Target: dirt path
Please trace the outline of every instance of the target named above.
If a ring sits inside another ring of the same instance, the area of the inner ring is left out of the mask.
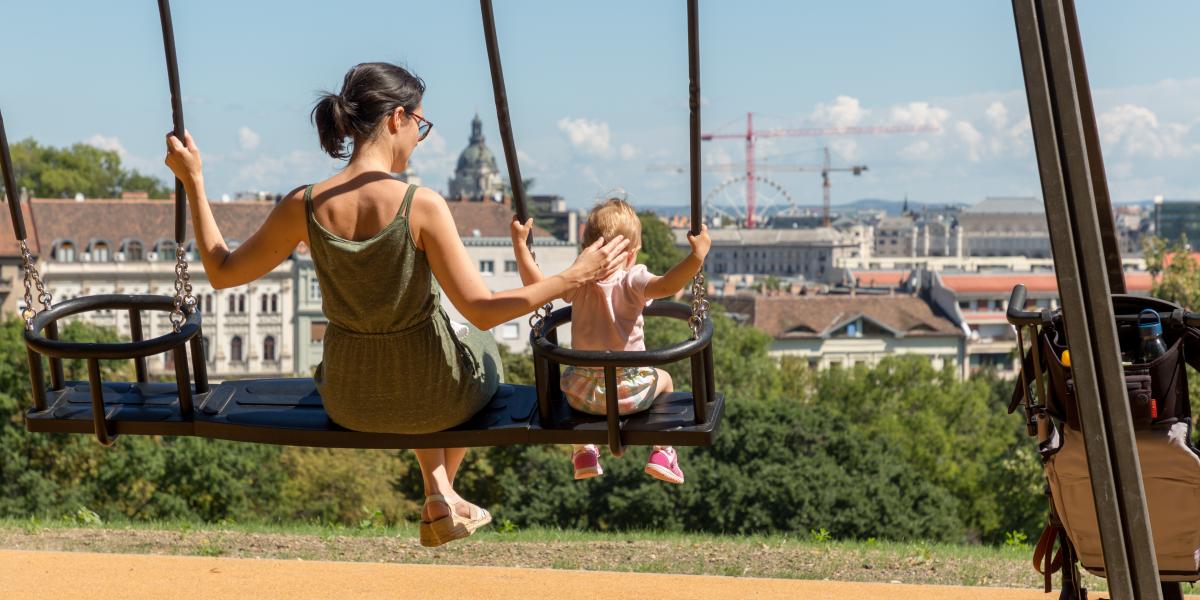
[[[202,598],[206,600],[274,600],[371,598],[537,600],[593,599],[598,597],[713,600],[730,599],[791,600],[961,600],[1044,600],[1049,597],[1035,590],[789,580],[511,568],[420,565],[142,555],[13,551],[0,551],[0,589],[8,600],[91,599],[158,600],[164,598]]]

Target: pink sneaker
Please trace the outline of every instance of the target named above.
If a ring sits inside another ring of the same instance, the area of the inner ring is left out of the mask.
[[[589,444],[580,449],[572,453],[572,460],[574,468],[574,480],[580,480],[595,477],[603,474],[603,470],[599,463],[599,450],[593,445]]]
[[[656,448],[652,451],[644,470],[649,475],[655,478],[669,483],[678,484],[684,483],[684,475],[678,464],[678,457],[673,447],[668,446]]]

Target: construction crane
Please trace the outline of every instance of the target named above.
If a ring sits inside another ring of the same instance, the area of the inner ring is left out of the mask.
[[[864,135],[903,133],[936,132],[939,128],[932,126],[860,126],[844,127],[754,130],[753,125],[753,113],[747,112],[747,129],[742,133],[719,134],[715,133],[703,134],[700,139],[707,141],[726,139],[744,139],[746,143],[746,228],[755,228],[755,140],[762,138],[803,136]],[[827,225],[829,215],[828,170],[822,170],[825,188],[824,219]],[[828,165],[829,160],[827,150],[825,164]],[[855,174],[860,174],[865,167]],[[851,172],[855,167],[850,167]],[[835,171],[841,169],[829,169]]]
[[[819,164],[807,165],[760,163],[744,168],[747,174],[757,171],[780,172],[820,172],[822,177],[823,203],[823,226],[829,226],[830,222],[831,188],[830,173],[837,172],[848,172],[858,176],[869,169],[866,165],[855,165],[844,167],[833,167],[831,163],[831,154],[828,146],[824,146],[820,149],[823,154],[823,161]],[[739,171],[743,169],[743,165],[737,164],[706,165],[703,170],[724,172]],[[649,165],[646,171],[664,171],[676,173],[684,173],[684,167],[679,165]],[[747,227],[754,227],[751,211],[754,203],[748,203],[747,212]]]
[[[830,172],[848,172],[857,177],[869,168],[865,165],[853,165],[846,167],[831,167],[831,154],[828,146],[822,146],[823,160],[820,165],[784,165],[766,164],[757,166],[757,170],[776,171],[797,171],[820,172],[822,177],[822,193],[823,197],[822,210],[822,225],[827,228],[830,224],[831,198],[831,189]]]

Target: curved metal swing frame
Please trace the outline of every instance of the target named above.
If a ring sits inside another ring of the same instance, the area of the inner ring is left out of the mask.
[[[24,414],[27,431],[93,434],[102,445],[112,445],[120,435],[183,435],[281,445],[358,448],[432,448],[554,443],[607,443],[618,456],[626,445],[711,445],[723,413],[723,397],[713,391],[711,342],[712,326],[694,300],[692,308],[676,303],[655,303],[645,314],[678,318],[691,322],[694,338],[669,348],[640,353],[590,353],[557,348],[554,330],[571,319],[569,309],[539,315],[539,335],[533,337],[538,386],[503,385],[489,404],[468,422],[449,430],[424,434],[399,434],[351,431],[330,421],[311,378],[231,380],[209,387],[200,314],[194,306],[184,250],[187,201],[182,183],[176,180],[175,237],[177,252],[175,296],[118,294],[79,297],[52,307],[49,294],[38,295],[45,309],[38,314],[27,301],[25,339],[29,361],[34,406]],[[612,374],[620,366],[660,365],[690,357],[696,394],[674,393],[658,400],[648,412],[619,418],[613,405],[608,417],[585,416],[568,409],[557,391],[558,364],[602,366]],[[528,218],[511,127],[490,0],[480,0],[499,118],[518,217]],[[107,309],[128,311],[132,341],[117,343],[88,343],[58,340],[58,320],[85,312]],[[692,209],[694,231],[700,224],[699,173],[699,104],[696,0],[688,0],[688,16],[693,176]],[[158,1],[170,87],[174,133],[182,138],[184,128],[180,88],[169,0]],[[26,234],[3,122],[0,114],[0,159],[14,230],[24,249]],[[172,352],[176,382],[149,382],[144,357]],[[172,315],[173,331],[153,339],[144,340],[141,311],[164,311]],[[100,360],[134,360],[136,382],[102,382]],[[89,378],[86,382],[67,382],[63,373],[63,359],[85,359]],[[41,286],[40,276],[27,252],[26,277]],[[50,387],[46,388],[44,360],[50,361]]]

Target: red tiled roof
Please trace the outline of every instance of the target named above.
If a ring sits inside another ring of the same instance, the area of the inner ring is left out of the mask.
[[[30,201],[40,243],[48,250],[56,240],[72,240],[82,252],[93,239],[107,241],[115,252],[123,239],[141,240],[146,251],[150,251],[159,240],[174,240],[174,202],[160,200],[89,199],[82,201],[67,199],[43,199],[35,198]],[[249,238],[262,224],[274,206],[270,201],[237,201],[233,202],[214,202],[209,205],[226,242],[242,242]],[[187,242],[193,241],[191,225],[187,229]]]
[[[991,294],[1008,295],[1017,284],[1023,284],[1029,293],[1058,293],[1057,280],[1054,273],[1025,273],[1021,274],[941,274],[943,285],[959,294]],[[1131,292],[1149,292],[1152,282],[1148,272],[1124,272],[1127,290]]]
[[[742,295],[722,298],[718,301],[729,311],[748,315],[751,325],[778,339],[788,337],[816,337],[833,327],[858,316],[866,317],[907,336],[960,336],[963,332],[950,321],[935,314],[927,303],[919,298],[906,295],[884,296],[865,295],[849,296],[780,296]]]
[[[509,208],[503,204],[494,202],[447,202],[461,238],[466,239],[473,237],[510,238],[510,224],[513,218],[513,214]],[[551,237],[550,232],[535,224],[534,237]],[[477,236],[474,231],[479,231]]]
[[[17,257],[21,255],[15,233],[15,229],[11,219],[7,202],[1,202],[0,215],[0,256],[11,257]],[[28,203],[20,203],[26,231],[27,244],[31,252],[36,256],[40,256],[40,249],[37,228],[30,212],[30,207]]]

